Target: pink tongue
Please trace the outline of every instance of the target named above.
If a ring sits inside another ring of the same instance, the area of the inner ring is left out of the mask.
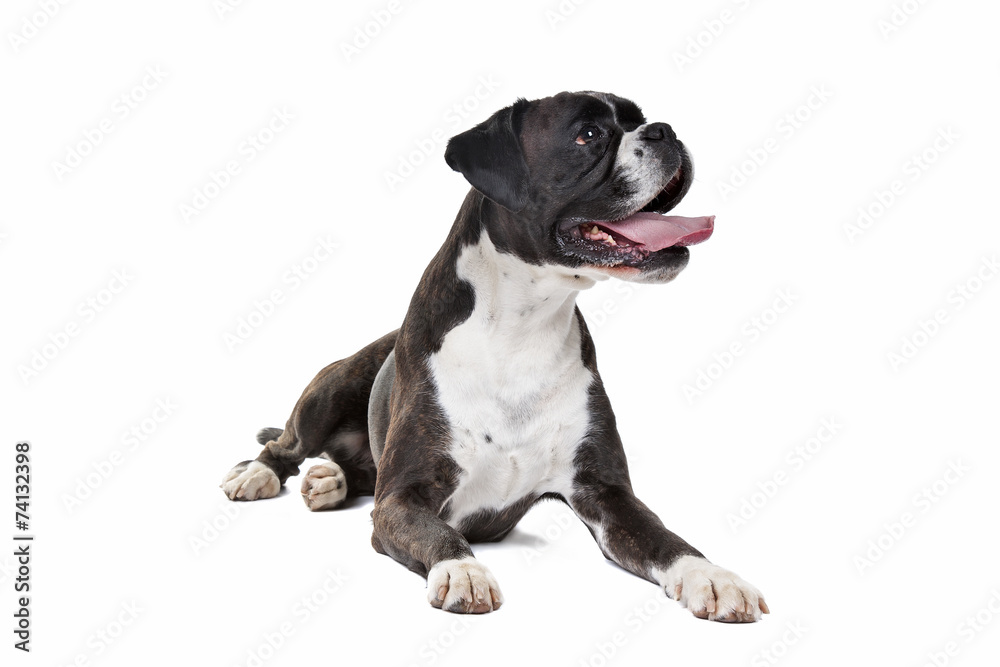
[[[712,235],[715,216],[690,217],[676,216],[667,216],[656,213],[640,212],[624,219],[614,222],[597,222],[600,226],[613,231],[636,243],[640,243],[649,250],[654,252],[672,246],[685,246],[697,244],[708,239]]]

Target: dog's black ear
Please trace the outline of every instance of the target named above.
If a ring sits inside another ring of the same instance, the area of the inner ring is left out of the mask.
[[[520,211],[528,202],[528,170],[519,140],[520,122],[529,101],[520,98],[515,104],[497,112],[487,120],[473,128],[450,139],[445,152],[446,163],[454,170],[462,173],[474,188],[493,201],[514,212]]]

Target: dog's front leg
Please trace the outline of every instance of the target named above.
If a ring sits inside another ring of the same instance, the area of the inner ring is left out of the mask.
[[[593,429],[600,439],[583,443],[576,460],[585,464],[578,467],[569,504],[591,531],[606,557],[632,573],[660,585],[670,597],[678,601],[699,618],[727,622],[754,622],[770,611],[759,590],[732,572],[710,562],[696,549],[665,527],[659,518],[635,496],[632,490],[624,454],[612,416],[605,428]]]
[[[431,605],[456,613],[484,613],[498,609],[504,600],[496,580],[487,568],[476,559],[466,538],[431,511],[419,498],[407,497],[411,494],[395,493],[377,499],[373,515],[374,529],[372,541],[375,550],[390,556],[414,571],[428,577],[428,599]]]
[[[590,479],[577,489],[570,502],[574,510],[589,527],[605,556],[630,572],[660,585],[670,597],[678,601],[699,618],[728,622],[753,622],[769,611],[763,597],[757,589],[732,572],[711,563],[698,551],[678,536],[667,529],[656,515],[633,494],[630,485],[614,485]]]

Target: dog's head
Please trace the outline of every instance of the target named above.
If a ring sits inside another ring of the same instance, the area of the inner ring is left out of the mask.
[[[528,263],[561,266],[596,278],[611,276],[639,282],[667,282],[676,276],[689,260],[687,246],[706,240],[712,233],[714,216],[691,218],[664,215],[682,199],[691,185],[694,170],[689,154],[667,123],[648,123],[637,104],[609,93],[563,93],[536,101],[520,100],[448,142],[445,158],[450,167],[462,173],[477,191],[503,208],[486,225],[492,241],[501,251],[513,253]]]

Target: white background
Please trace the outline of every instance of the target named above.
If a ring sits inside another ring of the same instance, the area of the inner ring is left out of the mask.
[[[258,664],[526,664],[913,665],[983,665],[1000,651],[1000,546],[996,533],[998,316],[1000,287],[989,262],[1000,250],[995,207],[998,99],[995,2],[909,3],[889,35],[878,25],[893,16],[893,2],[572,2],[477,3],[403,0],[387,25],[349,58],[343,50],[387,3],[248,2],[220,15],[219,2],[73,2],[46,18],[38,1],[3,4],[0,292],[4,540],[13,537],[13,443],[32,442],[32,654],[13,650],[13,540],[0,550],[4,663],[49,665]],[[555,502],[534,509],[505,543],[475,548],[502,585],[508,603],[497,613],[468,619],[434,610],[426,603],[424,581],[370,548],[370,498],[341,511],[309,514],[298,497],[298,478],[275,500],[238,505],[227,502],[217,484],[234,463],[257,455],[256,429],[281,425],[315,371],[398,326],[420,273],[444,238],[468,186],[444,164],[441,141],[516,100],[585,88],[634,98],[650,119],[669,122],[694,154],[699,176],[678,214],[717,214],[716,232],[672,285],[637,288],[605,283],[581,297],[631,462],[635,490],[673,530],[762,589],[774,613],[758,624],[735,627],[698,621],[651,585],[607,564],[581,524]],[[284,299],[234,350],[225,340],[276,289]],[[181,213],[231,160],[241,171],[188,221]],[[249,160],[247,138],[267,128],[276,108],[295,117]],[[392,189],[385,178],[412,155],[419,166]],[[860,235],[847,235],[861,207],[877,213]],[[340,245],[325,261],[310,261],[319,237]],[[314,268],[300,286],[285,278],[295,266]],[[814,441],[825,419],[837,423],[833,436]],[[87,152],[69,173],[55,166]],[[90,141],[106,118],[112,130]],[[783,293],[793,305],[771,310]]]

